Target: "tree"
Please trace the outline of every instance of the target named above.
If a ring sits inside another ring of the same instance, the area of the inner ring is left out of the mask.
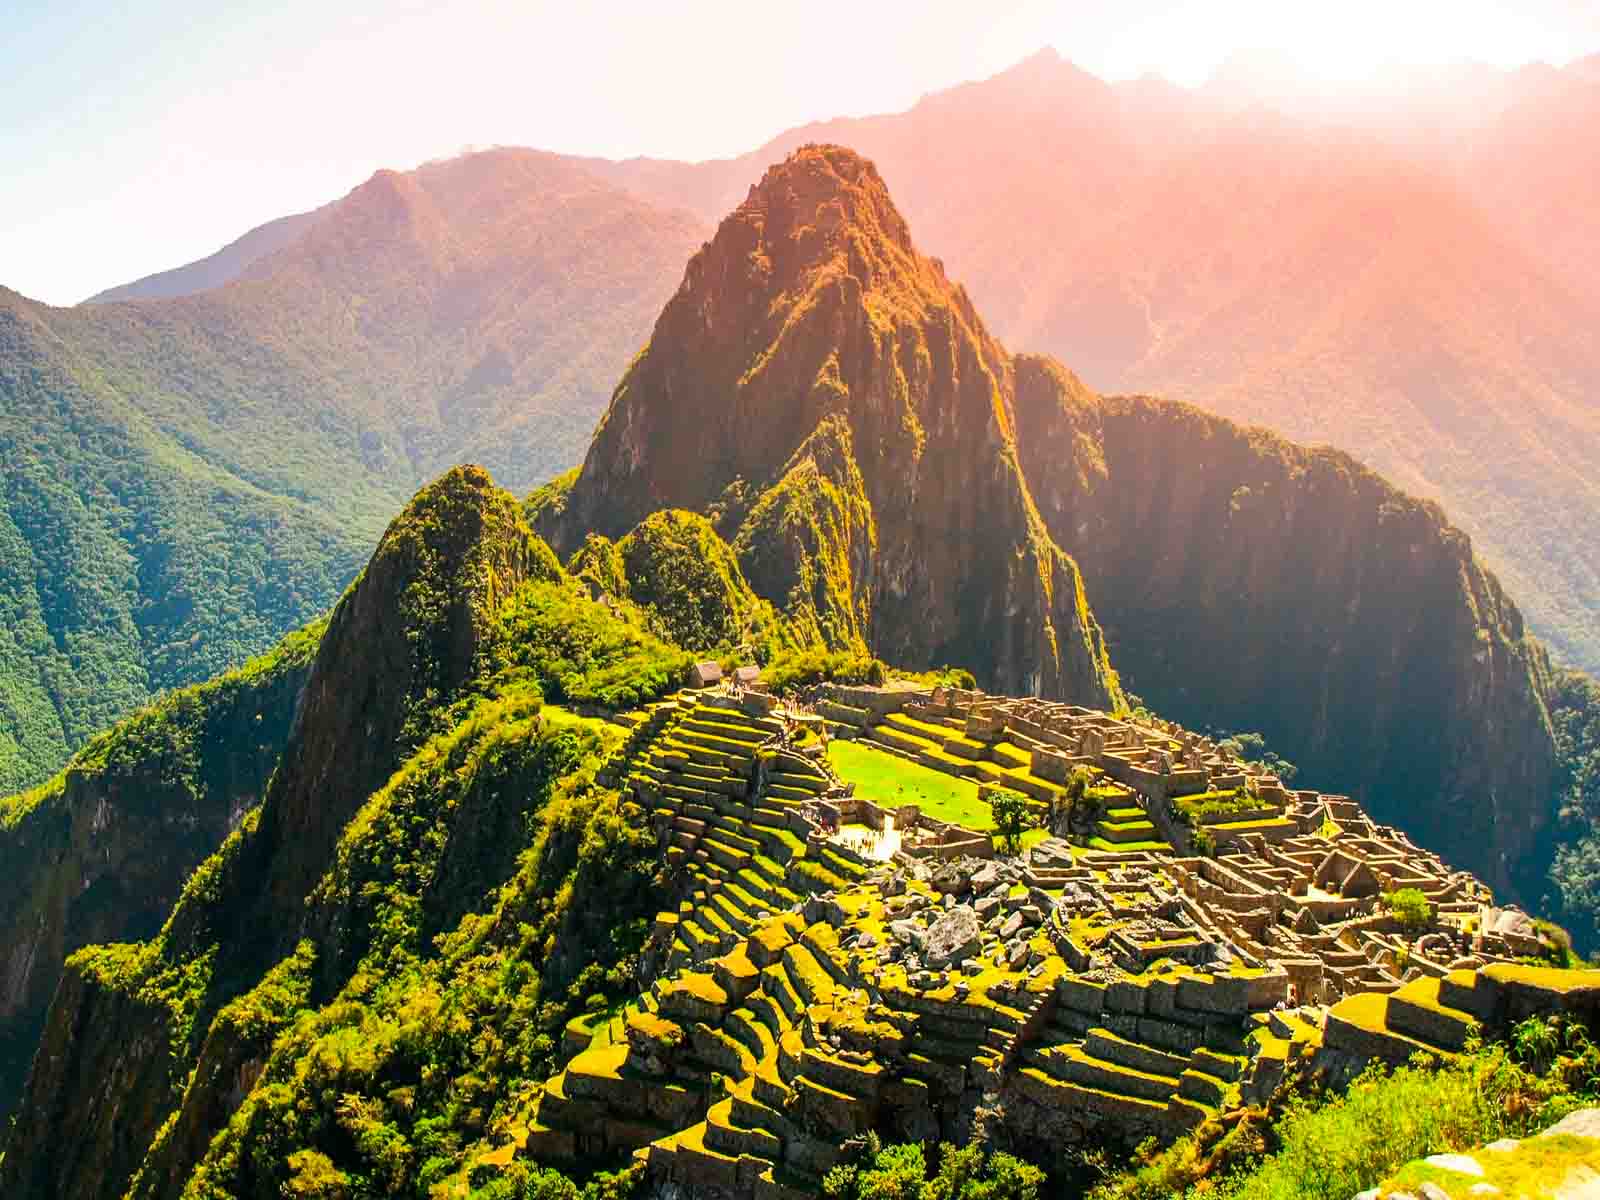
[[[1262,733],[1250,731],[1221,737],[1217,744],[1219,749],[1248,765],[1259,767],[1263,771],[1276,777],[1287,786],[1298,772],[1296,765],[1280,757],[1266,747]]]
[[[1386,906],[1399,922],[1403,930],[1409,934],[1416,934],[1429,926],[1433,916],[1432,905],[1418,888],[1408,887],[1386,894],[1384,900]]]
[[[1098,820],[1105,806],[1104,796],[1092,787],[1087,787],[1079,801],[1079,810],[1083,818],[1088,821]]]
[[[860,1166],[848,1165],[832,1168],[823,1181],[823,1195],[831,1200],[918,1200],[926,1175],[926,1164],[922,1146],[916,1142],[882,1148],[867,1164]]]
[[[1069,825],[1076,821],[1080,809],[1087,797],[1094,778],[1093,772],[1086,766],[1080,765],[1073,768],[1065,784],[1065,800]]]
[[[1003,846],[1008,854],[1020,853],[1023,832],[1034,824],[1029,802],[1023,794],[1007,788],[995,788],[989,794],[989,801],[995,825],[1001,836]]]

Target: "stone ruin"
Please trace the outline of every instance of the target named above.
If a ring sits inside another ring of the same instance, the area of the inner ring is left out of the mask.
[[[679,882],[678,907],[660,914],[645,957],[642,995],[620,1015],[568,1028],[566,1067],[529,1097],[511,1152],[595,1160],[635,1154],[658,1183],[780,1200],[806,1194],[838,1159],[842,1143],[871,1129],[893,1138],[967,1140],[980,1110],[1004,1125],[1007,1143],[1048,1155],[1066,1146],[1174,1139],[1211,1115],[1264,1098],[1300,1063],[1348,1076],[1369,1061],[1455,1054],[1473,1030],[1553,1006],[1600,1014],[1600,988],[1583,973],[1533,970],[1518,961],[1545,948],[1525,914],[1496,907],[1486,886],[1367,817],[1350,798],[1291,789],[1171,722],[1140,723],[1076,706],[957,690],[828,688],[814,699],[819,729],[731,696],[697,694],[621,718],[633,733],[606,776],[654,812],[666,872]],[[996,856],[990,838],[854,790],[831,773],[823,747],[831,737],[857,737],[887,753],[1028,795],[1042,821],[1060,830],[1015,856]],[[1079,767],[1091,772],[1098,815],[1092,827],[1067,821],[1067,782]],[[1399,888],[1417,888],[1431,905],[1426,929],[1403,929],[1381,898]]]

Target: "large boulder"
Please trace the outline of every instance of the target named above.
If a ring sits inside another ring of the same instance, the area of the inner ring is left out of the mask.
[[[919,951],[923,949],[928,937],[928,932],[918,922],[909,919],[893,921],[888,925],[890,935],[897,941],[911,946]]]
[[[979,922],[973,907],[966,905],[959,905],[950,909],[938,918],[929,929],[925,946],[925,957],[930,968],[941,969],[958,964],[979,952],[981,947]]]
[[[966,895],[971,888],[972,870],[969,864],[958,861],[944,864],[934,874],[931,880],[932,886],[940,893],[957,896]]]
[[[1491,909],[1484,922],[1485,932],[1496,934],[1511,938],[1533,940],[1537,940],[1537,931],[1530,917],[1524,911],[1514,908]]]

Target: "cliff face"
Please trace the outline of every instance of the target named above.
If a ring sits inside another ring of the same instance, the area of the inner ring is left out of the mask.
[[[1180,404],[1143,397],[1097,397],[1049,358],[1018,358],[1017,423],[1024,468],[1050,532],[1082,562],[1124,680],[1154,708],[1181,721],[1264,732],[1269,745],[1300,766],[1308,785],[1350,791],[1380,820],[1397,824],[1448,859],[1530,902],[1538,899],[1550,823],[1554,749],[1542,701],[1549,666],[1517,609],[1437,506],[1405,495],[1342,452],[1301,447]]]
[[[659,508],[709,512],[778,604],[798,604],[838,641],[862,637],[875,654],[906,665],[966,662],[990,685],[1104,703],[1116,692],[1076,566],[1047,537],[1019,468],[1010,412],[1011,361],[938,263],[919,254],[872,164],[839,147],[807,147],[772,169],[689,265],[683,283],[658,320],[650,345],[625,375],[559,515],[549,509],[541,529],[557,548],[572,549],[590,532],[618,538]],[[763,543],[781,531],[792,551],[775,559]]]
[[[0,1174],[0,1185],[13,1194],[68,1197],[121,1196],[161,1124],[181,1098],[194,1038],[225,1003],[249,991],[294,951],[309,921],[305,898],[332,863],[338,838],[358,809],[444,716],[447,706],[493,657],[495,607],[519,582],[560,568],[523,524],[515,501],[478,468],[456,468],[424,490],[391,525],[364,574],[337,607],[319,644],[285,750],[262,805],[190,881],[157,939],[142,946],[93,946],[71,959],[55,999]],[[248,1059],[229,1044],[211,1056],[240,1068]]]
[[[184,690],[130,718],[93,742],[51,783],[0,804],[0,1047],[0,1114],[9,1113],[17,1099],[66,956],[89,943],[146,939],[159,929],[188,875],[260,799],[285,743],[321,628],[320,623],[294,635],[271,654],[211,683]]]

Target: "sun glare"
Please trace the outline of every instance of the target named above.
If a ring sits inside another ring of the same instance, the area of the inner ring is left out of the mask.
[[[1539,24],[1536,8],[1501,5],[1484,0],[1353,0],[1337,5],[1314,5],[1276,0],[1222,0],[1218,3],[1169,8],[1129,25],[1102,65],[1113,74],[1154,73],[1195,85],[1222,68],[1267,72],[1320,90],[1360,85],[1395,68],[1472,61],[1506,65],[1550,56],[1550,32]],[[1058,45],[1071,58],[1072,35],[1068,30]]]

